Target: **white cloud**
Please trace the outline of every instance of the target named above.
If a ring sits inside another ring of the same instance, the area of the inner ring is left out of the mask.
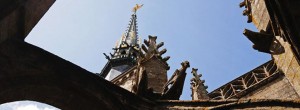
[[[44,110],[55,110],[57,109],[51,108],[46,108],[48,107],[44,108]]]
[[[26,105],[24,106],[20,106],[16,107],[16,109],[14,110],[41,110],[35,105]]]
[[[3,104],[0,105],[0,110],[60,110],[58,109],[46,104],[32,101],[17,101],[15,102],[14,102]]]
[[[41,108],[37,107],[37,105],[30,104],[28,105],[24,105],[16,107],[14,110],[55,110],[57,109],[45,107]]]

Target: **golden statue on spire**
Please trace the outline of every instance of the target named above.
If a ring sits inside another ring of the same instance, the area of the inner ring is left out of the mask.
[[[135,14],[139,8],[140,9],[143,5],[144,4],[138,5],[140,4],[136,4],[136,5],[132,10]]]

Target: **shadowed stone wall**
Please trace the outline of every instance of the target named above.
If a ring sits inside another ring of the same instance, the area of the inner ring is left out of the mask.
[[[256,90],[255,90],[247,95],[241,98],[254,99],[295,99],[300,97],[298,95],[288,80],[285,76],[279,76],[281,77],[260,88]]]
[[[151,59],[142,64],[145,67],[148,79],[148,86],[149,88],[153,88],[154,93],[155,92],[159,92],[160,93],[162,92],[164,88],[163,88],[167,81],[167,70],[162,63],[162,62],[157,59],[152,57]]]
[[[291,49],[291,45],[282,38],[283,37],[276,36],[276,38],[273,43],[271,47],[271,51],[273,51],[273,52],[272,56],[279,69],[282,70],[283,73],[285,73],[285,75],[298,94],[300,93],[300,67],[298,63],[296,58]]]

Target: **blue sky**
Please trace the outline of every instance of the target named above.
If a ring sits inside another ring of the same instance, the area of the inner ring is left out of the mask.
[[[270,59],[270,56],[252,49],[252,43],[242,34],[245,27],[256,31],[255,27],[251,24],[246,23],[246,17],[242,16],[243,9],[238,6],[242,0],[146,0],[58,0],[50,9],[25,40],[30,43],[42,48],[90,71],[94,73],[99,73],[104,65],[107,61],[102,53],[110,53],[115,44],[127,27],[132,13],[131,11],[135,4],[144,4],[144,7],[138,11],[137,15],[138,21],[138,35],[143,39],[147,39],[149,34],[158,36],[158,42],[165,42],[165,47],[168,51],[165,55],[172,56],[168,62],[171,68],[168,72],[169,77],[176,69],[180,68],[180,63],[186,60],[190,61],[191,68],[187,72],[188,73],[181,99],[186,100],[191,100],[190,83],[192,66],[199,69],[198,72],[203,74],[202,79],[205,79],[205,84],[209,86],[208,91],[211,91],[262,64]]]

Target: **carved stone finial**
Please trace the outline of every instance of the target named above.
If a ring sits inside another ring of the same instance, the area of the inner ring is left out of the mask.
[[[158,49],[162,47],[164,44],[165,43],[161,42],[157,44],[156,42],[157,38],[157,36],[153,36],[149,35],[148,38],[148,40],[144,40],[144,43],[141,48],[142,48],[142,49],[145,54],[145,58],[148,59],[146,58],[151,58],[152,56],[156,56],[158,58],[162,61],[166,63],[168,65],[166,62],[168,60],[169,60],[170,57],[168,56],[164,58],[162,58],[162,55],[166,53],[167,51],[167,49],[163,49],[159,51]]]
[[[197,70],[199,69],[196,68],[192,68],[192,72],[190,73],[192,73],[194,77],[191,80],[191,84],[192,96],[192,100],[207,99],[209,99],[208,93],[206,89],[207,89],[207,86],[204,85],[205,80],[201,80],[200,77],[203,75],[201,74],[197,74]]]
[[[148,37],[149,39],[149,43],[155,43],[156,45],[156,42],[157,36],[153,36],[149,35]]]
[[[188,61],[185,61],[181,63],[182,67],[182,69],[186,69],[185,70],[190,67],[190,65]]]

